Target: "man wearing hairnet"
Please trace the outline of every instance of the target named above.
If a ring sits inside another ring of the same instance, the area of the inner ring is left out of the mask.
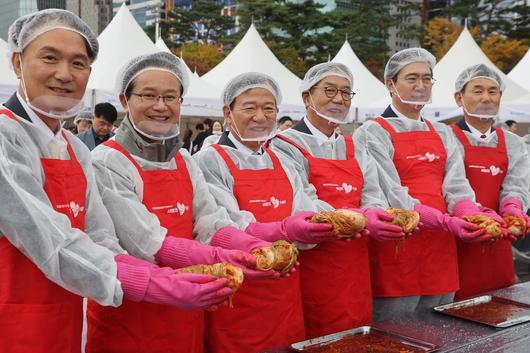
[[[230,131],[224,133],[217,144],[204,148],[194,156],[198,161],[217,203],[227,208],[231,218],[250,234],[267,241],[285,240],[313,244],[325,239],[337,238],[329,224],[313,224],[307,221],[313,214],[317,208],[313,201],[317,198],[313,188],[305,191],[299,176],[289,160],[279,156],[263,145],[275,132],[277,111],[281,100],[281,92],[275,80],[263,73],[249,72],[237,76],[228,82],[222,93],[224,117]],[[235,308],[207,314],[206,331],[206,342],[209,353],[246,353],[279,346],[305,339],[305,335],[298,272],[289,277],[274,281],[257,281],[245,283],[235,299]]]
[[[229,263],[243,268],[246,280],[276,277],[280,275],[274,271],[263,272],[254,270],[257,258],[249,254],[253,249],[269,246],[269,242],[252,237],[237,229],[224,208],[217,205],[199,168],[179,140],[181,103],[189,85],[189,79],[182,60],[170,53],[156,53],[136,57],[126,64],[118,78],[117,91],[121,103],[127,114],[114,138],[105,142],[92,151],[97,183],[104,203],[113,219],[117,235],[122,246],[133,256],[176,269],[196,264]],[[126,301],[120,308],[108,308],[89,301],[88,322],[87,353],[100,352],[135,352],[149,349],[159,352],[203,352],[204,311],[185,312],[168,307]],[[229,250],[199,243],[222,245]]]
[[[87,112],[86,110],[81,112],[74,118],[74,123],[76,127],[76,132],[77,134],[81,133],[90,129],[92,125],[92,116],[93,116],[92,112],[88,110]]]
[[[432,73],[435,63],[434,56],[422,48],[410,48],[398,52],[391,57],[386,65],[384,75],[392,102],[381,116],[364,124],[354,134],[375,159],[378,169],[379,183],[391,207],[418,211],[423,229],[417,234],[405,240],[397,255],[392,244],[370,242],[370,263],[374,296],[374,319],[379,320],[404,313],[431,307],[452,299],[455,291],[459,288],[456,244],[453,234],[465,241],[481,241],[490,238],[482,230],[456,216],[474,215],[482,212],[474,202],[475,196],[466,178],[462,157],[451,129],[442,123],[432,123],[424,118],[421,113],[423,106],[431,101]],[[503,220],[499,216],[493,215],[497,219]]]
[[[368,231],[362,237],[348,242],[341,240],[330,240],[322,242],[312,249],[302,252],[300,256],[300,280],[306,330],[309,338],[371,323],[372,301],[367,244],[369,236],[379,241],[398,240],[405,236],[400,227],[386,223],[394,218],[382,210],[388,208],[377,182],[377,171],[366,151],[353,142],[351,136],[345,137],[334,132],[337,126],[351,121],[349,110],[354,95],[352,74],[346,66],[336,63],[323,63],[310,68],[302,81],[300,89],[306,107],[307,115],[293,127],[276,136],[271,143],[272,149],[279,151],[288,157],[312,195],[316,192],[318,209],[327,210],[338,208],[356,208],[368,218]]]
[[[505,86],[499,74],[484,64],[477,64],[464,69],[457,78],[455,84],[455,99],[458,105],[462,107],[465,116],[457,124],[452,126],[460,151],[463,155],[466,175],[481,205],[496,211],[503,216],[514,216],[520,218],[529,228],[530,219],[526,214],[530,199],[530,180],[529,176],[530,164],[525,145],[521,138],[514,134],[492,126],[498,115],[500,103]],[[515,281],[514,267],[511,238],[505,238],[494,243],[467,243],[457,240],[460,288],[456,295],[457,299],[462,299],[492,290],[512,285]]]
[[[231,293],[226,280],[217,281],[211,276],[177,275],[172,271],[126,255],[115,237],[112,222],[102,203],[96,186],[89,152],[85,146],[68,131],[61,129],[61,120],[78,114],[90,71],[90,66],[97,56],[98,44],[95,36],[86,24],[70,12],[52,9],[33,13],[17,19],[9,28],[8,40],[13,68],[20,81],[18,90],[0,109],[0,192],[3,202],[0,212],[0,312],[0,352],[35,353],[48,352],[71,353],[80,351],[83,316],[82,296],[86,296],[103,305],[120,306],[123,299],[172,305],[179,308],[202,309],[224,302]],[[206,285],[196,285],[197,281],[216,281]]]

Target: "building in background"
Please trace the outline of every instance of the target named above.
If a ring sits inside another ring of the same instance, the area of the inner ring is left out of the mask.
[[[418,10],[415,15],[408,16],[396,26],[390,28],[387,40],[387,45],[389,49],[389,56],[401,50],[408,48],[422,46],[418,38],[410,38],[405,35],[405,27],[413,25],[420,26],[422,25],[422,10],[423,0],[400,0],[399,4],[407,4],[413,7],[417,7]],[[398,9],[392,2],[389,9],[390,16],[401,16]]]
[[[92,29],[98,36],[112,19],[113,15],[113,4],[112,0],[66,0],[66,9],[74,13],[84,20]]]
[[[66,0],[1,0],[0,11],[0,38],[7,41],[7,34],[9,26],[19,17],[39,10],[50,8],[58,8],[65,9],[65,4]]]

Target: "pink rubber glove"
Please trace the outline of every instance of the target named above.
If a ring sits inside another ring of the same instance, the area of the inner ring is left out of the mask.
[[[254,270],[256,267],[256,257],[240,250],[231,250],[213,246],[204,245],[194,240],[171,236],[167,236],[164,241],[161,248],[155,255],[156,260],[160,263],[173,268],[180,268],[198,264],[212,264],[221,262],[225,262],[240,267],[243,271],[245,276],[251,279],[256,279],[275,278],[279,277],[279,273],[272,271],[265,272]]]
[[[493,209],[482,206],[479,208],[482,214],[487,215],[487,216],[501,224],[502,227],[506,227],[506,223],[502,217],[495,211]]]
[[[404,238],[405,234],[401,227],[388,223],[393,221],[394,217],[385,211],[378,209],[365,208],[355,210],[362,213],[368,220],[366,228],[369,232],[369,235],[374,239],[380,241],[399,240]]]
[[[252,253],[256,249],[271,246],[271,243],[258,238],[251,235],[243,231],[233,227],[223,227],[216,232],[213,237],[211,241],[210,245],[214,246],[218,246],[225,249],[230,249],[241,250],[248,253]]]
[[[489,234],[485,234],[485,230],[478,227],[477,225],[467,222],[460,218],[456,217],[452,217],[447,214],[445,214],[434,208],[420,204],[414,206],[415,211],[419,212],[421,221],[426,229],[443,230],[453,234],[466,242],[480,242],[493,239]]]
[[[454,208],[453,206],[452,216],[461,217],[474,215],[481,214],[482,212],[477,204],[472,201],[468,199],[463,199],[455,203]]]
[[[120,261],[120,258],[115,258],[117,266],[117,277],[124,293],[124,298],[136,302],[144,301],[152,303],[169,305],[182,310],[198,310],[213,309],[224,304],[232,293],[232,289],[228,288],[228,279],[217,279],[213,276],[190,274],[176,274],[174,270],[148,265],[132,265],[127,261]]]
[[[522,219],[526,221],[527,225],[527,228],[530,228],[530,219],[523,210],[523,204],[519,199],[515,198],[510,198],[503,201],[500,207],[500,212],[504,217],[504,215],[515,216]]]
[[[315,213],[313,212],[301,212],[296,215],[287,217],[280,222],[261,223],[257,222],[250,223],[244,231],[249,234],[267,241],[286,240],[290,242],[297,241],[301,243],[315,244],[325,240],[337,239],[341,236],[337,234],[332,230],[333,227],[329,224],[310,223],[309,221]]]

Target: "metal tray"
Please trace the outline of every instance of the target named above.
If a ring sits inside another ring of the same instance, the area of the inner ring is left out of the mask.
[[[530,321],[530,305],[508,299],[487,295],[435,307],[434,310],[444,314],[472,321],[498,328],[504,328]]]
[[[367,326],[360,327],[328,335],[315,338],[292,344],[291,349],[297,352],[310,352],[314,349],[326,346],[338,341],[351,339],[356,336],[368,335],[372,334],[373,335],[382,336],[386,338],[409,346],[416,352],[433,352],[441,349],[438,345],[387,331]],[[397,349],[395,353],[406,352],[406,350],[401,350]],[[361,351],[357,351],[354,353],[364,353]]]

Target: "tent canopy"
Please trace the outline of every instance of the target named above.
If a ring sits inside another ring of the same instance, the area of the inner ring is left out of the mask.
[[[369,71],[360,60],[355,53],[347,40],[346,40],[341,48],[332,61],[344,64],[349,68],[353,75],[354,81],[354,85],[353,90],[356,94],[352,102],[352,110],[355,106],[359,109],[358,116],[359,120],[363,120],[369,117],[378,115],[385,109],[388,99],[388,92],[384,84]],[[381,102],[381,104],[374,106],[372,102]]]
[[[491,62],[474,40],[468,29],[464,28],[457,40],[450,49],[434,68],[434,77],[436,81],[434,85],[432,94],[433,100],[431,105],[425,107],[426,116],[431,116],[435,119],[442,119],[451,117],[457,115],[461,112],[458,108],[454,99],[454,84],[458,75],[466,68],[473,65],[482,63],[494,69],[502,78],[506,85],[506,89],[503,94],[502,103],[505,109],[509,110],[510,102],[515,101],[528,93],[526,90],[508,77]],[[509,112],[505,110],[503,119],[508,119]]]
[[[231,79],[240,74],[246,72],[259,72],[267,74],[274,78],[278,83],[282,92],[283,97],[283,101],[280,107],[280,115],[284,114],[288,114],[296,118],[306,113],[299,91],[299,87],[300,79],[285,67],[274,55],[261,38],[254,25],[252,24],[245,35],[227,57],[210,71],[201,77],[205,81],[221,90]]]
[[[530,92],[530,48],[523,57],[507,76]]]
[[[126,5],[123,3],[116,15],[103,31],[98,38],[100,48],[100,52],[98,58],[93,65],[90,79],[88,84],[88,88],[98,90],[103,90],[109,92],[114,92],[117,76],[122,67],[130,60],[134,57],[145,54],[155,53],[159,51],[135,20]]]

